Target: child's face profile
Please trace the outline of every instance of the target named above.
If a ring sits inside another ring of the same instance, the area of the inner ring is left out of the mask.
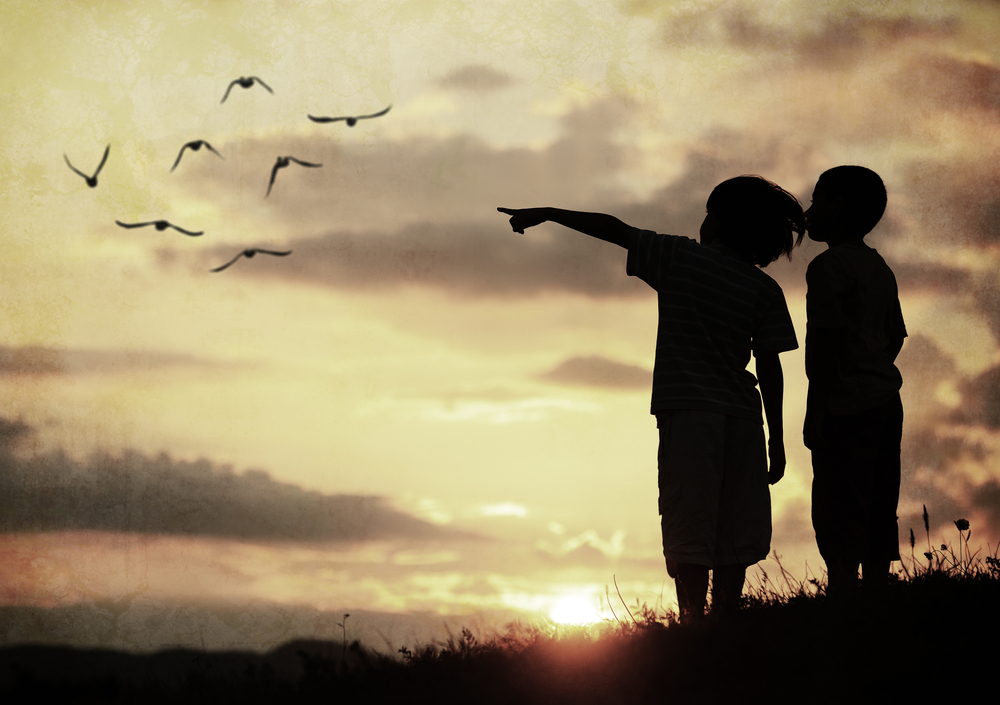
[[[833,198],[820,180],[816,185],[813,192],[811,205],[805,212],[805,219],[807,235],[812,240],[818,242],[829,242],[831,235],[835,236],[836,216],[839,209],[839,199]]]

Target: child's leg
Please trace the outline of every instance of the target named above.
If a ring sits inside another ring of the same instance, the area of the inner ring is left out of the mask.
[[[766,558],[770,551],[771,529],[771,507],[765,439],[762,424],[727,416],[726,427],[723,478],[719,498],[715,552],[711,563],[718,568],[713,575],[713,585],[721,584],[723,588],[723,600],[734,593],[738,597],[742,590],[746,567]]]
[[[862,562],[862,586],[866,594],[876,594],[882,591],[888,585],[888,575],[891,565],[891,561],[879,560],[866,560]]]
[[[728,615],[737,612],[745,581],[746,566],[740,565],[729,565],[713,567],[712,584],[712,609],[713,613]]]
[[[822,430],[824,447],[813,450],[812,519],[819,551],[827,567],[828,582],[827,591],[830,596],[842,596],[855,592],[858,582],[858,570],[862,560],[867,555],[871,512],[872,477],[877,446],[877,432],[872,426],[870,413],[863,413],[842,416],[827,414]]]
[[[695,622],[704,617],[707,596],[709,567],[703,565],[688,563],[678,563],[675,584],[677,592],[681,624],[689,624]]]
[[[727,416],[726,423],[724,469],[718,516],[716,550],[713,562],[712,589],[712,614],[730,615],[738,611],[745,580],[746,568],[767,556],[770,548],[771,528],[770,493],[768,483],[768,465],[762,424]]]
[[[669,575],[675,579],[682,622],[703,617],[707,598],[708,572],[715,549],[719,489],[721,485],[724,415],[710,412],[686,410],[657,413],[660,441],[658,455],[659,508],[664,557]]]
[[[665,559],[676,562],[711,565],[715,549],[718,507],[723,468],[724,415],[710,412],[686,410],[675,410],[656,415],[659,434],[658,460],[658,512],[661,517],[661,528]]]
[[[868,546],[868,553],[863,562],[864,586],[877,588],[885,584],[892,560],[899,560],[899,538],[897,513],[901,474],[900,454],[903,418],[902,404],[897,397],[881,408],[880,421],[880,443],[873,474],[871,511]]]
[[[826,592],[829,597],[839,599],[850,596],[856,592],[858,585],[858,571],[860,562],[847,559],[839,555],[824,557],[827,567],[827,585]]]
[[[827,565],[829,594],[836,596],[853,593],[858,588],[858,568],[864,563],[865,587],[876,589],[886,583],[890,561],[899,559],[897,512],[900,478],[900,451],[902,424],[902,408],[898,397],[876,408],[849,415],[828,415],[823,430],[826,447],[813,453],[813,522],[820,552]]]

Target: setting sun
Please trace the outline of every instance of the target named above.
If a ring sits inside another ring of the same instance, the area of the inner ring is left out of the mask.
[[[583,625],[595,623],[601,619],[591,601],[584,597],[577,595],[571,595],[560,598],[549,612],[550,618],[555,622],[560,624]]]

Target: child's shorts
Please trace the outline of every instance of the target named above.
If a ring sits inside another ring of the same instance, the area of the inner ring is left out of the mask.
[[[824,448],[813,452],[812,518],[820,554],[828,564],[834,561],[854,564],[868,560],[887,562],[900,559],[897,512],[901,473],[900,454],[903,418],[902,405],[898,393],[888,402],[876,408],[850,415],[826,415],[822,429]]]
[[[658,460],[659,504],[665,560],[709,566],[750,565],[766,558],[770,550],[771,516],[766,450],[762,424],[719,413],[693,410],[674,410],[658,413],[659,443]]]

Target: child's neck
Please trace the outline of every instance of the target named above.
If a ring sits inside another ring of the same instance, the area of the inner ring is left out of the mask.
[[[734,258],[752,265],[754,264],[753,260],[753,256],[741,252],[720,238],[710,242],[708,246],[716,248]]]

